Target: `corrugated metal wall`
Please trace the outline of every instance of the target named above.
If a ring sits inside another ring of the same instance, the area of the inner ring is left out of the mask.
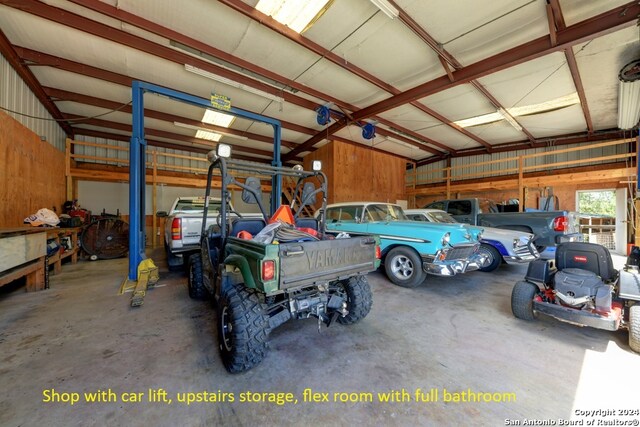
[[[5,58],[0,54],[0,105],[6,113],[13,117],[38,135],[45,138],[50,143],[58,149],[64,151],[66,134],[53,119],[53,118]],[[28,115],[34,117],[29,117],[22,115],[12,113],[6,110],[11,110],[19,113]],[[38,118],[45,118],[46,120],[36,119]]]
[[[129,156],[128,148],[129,142],[117,141],[108,139],[85,136],[77,136],[75,140],[103,145],[104,147],[87,146],[79,144],[74,145],[74,151],[76,155],[109,158],[113,158],[115,161],[109,161],[77,158],[77,162],[86,162],[106,164],[124,166],[123,162],[118,162],[117,159],[121,159],[128,160]],[[155,151],[159,153],[158,158],[158,163],[165,166],[158,166],[158,170],[170,170],[189,173],[184,168],[191,168],[206,169],[209,162],[205,162],[177,157],[165,156],[161,154],[170,154],[182,156],[195,157],[207,160],[204,154],[191,153],[186,151],[147,146],[147,162],[151,163],[153,159],[151,151]],[[107,147],[115,147],[126,148],[127,151],[112,149]]]
[[[564,145],[556,147],[551,146],[547,147],[509,152],[455,158],[451,159],[452,173],[452,179],[460,178],[465,179],[460,175],[477,174],[483,174],[490,176],[508,175],[517,173],[518,163],[517,159],[511,160],[506,160],[523,155],[546,153],[550,155],[525,159],[525,167],[540,166],[526,171],[530,172],[565,168],[569,166],[546,167],[548,164],[578,160],[586,160],[581,166],[607,163],[604,161],[586,161],[594,158],[632,152],[629,144],[625,144],[564,153],[552,154],[557,150],[569,148],[586,147],[594,144],[588,143],[570,145]],[[446,161],[440,161],[417,168],[418,176],[418,182],[428,180],[442,180],[443,176],[442,169],[446,167]],[[476,165],[479,163],[498,160],[505,158],[504,162],[481,165]],[[413,170],[407,174],[407,181],[410,185],[413,181]],[[509,171],[509,169],[516,169],[516,171]]]

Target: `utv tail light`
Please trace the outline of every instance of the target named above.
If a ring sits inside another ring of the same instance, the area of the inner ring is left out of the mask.
[[[272,260],[266,260],[268,261],[263,261],[262,266],[262,280],[265,281],[269,281],[274,279],[275,275],[275,262]]]
[[[181,240],[182,238],[182,234],[181,219],[179,218],[174,218],[172,222],[171,229],[171,236],[172,240]]]
[[[569,221],[567,216],[559,216],[554,219],[553,224],[554,231],[564,232],[569,230],[568,229]]]

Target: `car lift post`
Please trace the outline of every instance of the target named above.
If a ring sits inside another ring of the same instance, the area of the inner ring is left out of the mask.
[[[144,94],[147,92],[208,109],[215,109],[224,113],[272,125],[274,132],[273,159],[272,166],[281,167],[281,122],[275,119],[232,107],[225,109],[216,108],[210,100],[198,97],[152,84],[133,80],[132,87],[132,134],[130,142],[129,187],[129,213],[130,217],[129,232],[129,263],[128,276],[123,283],[120,289],[121,294],[126,289],[134,288],[131,306],[141,306],[148,286],[158,281],[158,270],[151,259],[147,259],[145,253],[145,234],[146,217],[145,200],[146,178],[146,143],[144,135]],[[272,177],[272,200],[277,200],[281,193],[281,177]],[[271,203],[273,215],[275,203]],[[137,284],[128,285],[129,282]]]

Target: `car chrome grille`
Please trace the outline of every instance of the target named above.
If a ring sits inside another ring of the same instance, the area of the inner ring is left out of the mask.
[[[463,244],[459,245],[455,245],[447,250],[445,260],[449,261],[456,260],[462,260],[467,259],[471,256],[476,252],[477,252],[478,244]]]

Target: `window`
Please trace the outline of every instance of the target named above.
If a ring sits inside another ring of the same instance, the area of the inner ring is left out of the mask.
[[[426,215],[430,216],[431,222],[446,223],[456,223],[458,222],[447,213],[445,212],[431,212]]]
[[[449,202],[448,213],[452,215],[468,215],[472,213],[471,202],[467,200],[454,200]]]
[[[326,220],[332,222],[336,222],[340,221],[347,222],[353,222],[359,220],[360,206],[341,206],[327,209]]]

